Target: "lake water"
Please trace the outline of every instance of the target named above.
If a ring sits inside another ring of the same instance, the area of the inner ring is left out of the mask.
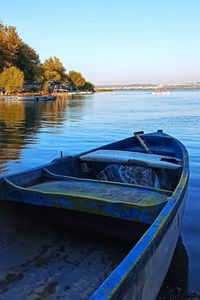
[[[169,95],[152,95],[150,91],[116,91],[108,93],[99,93],[65,100],[59,99],[52,103],[36,102],[0,102],[0,172],[6,174],[36,166],[50,161],[60,155],[60,150],[65,155],[75,153],[128,137],[135,131],[153,132],[161,128],[167,133],[176,137],[187,147],[190,157],[191,177],[190,175],[189,193],[184,216],[180,242],[183,256],[178,254],[172,265],[172,274],[177,264],[182,266],[181,272],[184,273],[184,285],[180,283],[183,274],[172,279],[173,275],[169,276],[167,284],[174,285],[178,288],[186,289],[200,293],[200,199],[199,195],[200,175],[200,91],[174,91]]]

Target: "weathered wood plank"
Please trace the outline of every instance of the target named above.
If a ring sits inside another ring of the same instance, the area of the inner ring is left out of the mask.
[[[112,163],[127,164],[133,164],[150,167],[158,168],[173,169],[177,169],[181,167],[180,163],[181,161],[180,159],[172,157],[154,154],[143,153],[139,152],[124,151],[118,150],[98,150],[79,157],[83,161],[95,161]]]

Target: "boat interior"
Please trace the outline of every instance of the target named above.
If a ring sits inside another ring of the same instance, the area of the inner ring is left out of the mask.
[[[55,160],[51,163],[43,168],[38,169],[25,173],[25,176],[15,175],[7,178],[7,185],[11,185],[25,189],[24,193],[29,190],[41,193],[63,195],[73,198],[74,200],[82,198],[89,200],[95,199],[104,203],[121,204],[126,204],[134,206],[139,209],[142,208],[156,208],[154,217],[159,213],[170,197],[175,189],[180,178],[182,170],[182,154],[178,146],[174,147],[175,140],[167,136],[162,137],[149,135],[144,135],[143,140],[147,146],[151,149],[152,153],[145,153],[144,149],[134,137],[74,156],[68,156]],[[90,212],[87,208],[85,212]],[[153,219],[147,222],[152,222]]]

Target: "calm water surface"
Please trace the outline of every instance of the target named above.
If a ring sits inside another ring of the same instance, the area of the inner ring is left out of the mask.
[[[186,206],[181,235],[182,241],[181,246],[184,250],[185,259],[180,254],[173,265],[180,264],[186,280],[184,282],[186,288],[193,291],[200,292],[200,203],[199,195],[200,171],[200,91],[175,91],[168,95],[153,95],[147,91],[118,91],[110,93],[99,93],[66,100],[58,99],[54,103],[16,102],[0,102],[0,172],[6,174],[36,166],[50,161],[59,156],[61,149],[65,155],[75,153],[124,138],[131,135],[133,131],[143,130],[148,133],[161,129],[179,139],[187,147],[190,157],[191,174],[190,178],[189,195]]]

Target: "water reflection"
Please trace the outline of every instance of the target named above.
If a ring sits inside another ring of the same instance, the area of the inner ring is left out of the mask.
[[[83,98],[73,99],[73,101],[68,102],[68,100],[62,96],[57,98],[55,102],[33,102],[11,101],[0,101],[0,173],[7,171],[4,164],[8,161],[23,159],[21,156],[21,150],[32,144],[37,144],[37,135],[43,127],[48,128],[57,127],[61,127],[65,119],[65,112],[68,118],[74,119],[74,113],[72,117],[70,113],[71,110],[76,109],[80,110],[85,106]],[[78,114],[75,118],[81,118],[82,114]]]
[[[0,129],[1,133],[0,138],[0,162],[1,164],[9,160],[13,160],[19,158],[20,154],[20,149],[23,144],[23,140],[24,140],[22,131],[24,131],[24,126],[20,126],[25,123],[25,106],[21,103],[16,103],[0,102]],[[3,167],[1,167],[1,171],[4,171]]]
[[[20,152],[21,148],[25,146],[29,141],[30,139],[34,140],[34,137],[39,127],[39,123],[41,112],[35,107],[28,106],[21,102],[15,102],[11,103],[7,102],[0,102],[0,133],[1,131],[0,138],[0,161],[1,165],[7,161],[11,160],[15,160],[20,158]],[[1,168],[1,172],[5,169]]]
[[[46,127],[51,126],[51,121],[53,126],[54,125],[56,124],[59,125],[62,123],[64,115],[65,108],[67,107],[67,98],[60,96],[59,98],[58,96],[56,100],[57,101],[44,103],[44,105],[42,105],[42,110],[45,111],[46,118]],[[40,106],[38,107],[41,107],[41,103],[36,103]]]

